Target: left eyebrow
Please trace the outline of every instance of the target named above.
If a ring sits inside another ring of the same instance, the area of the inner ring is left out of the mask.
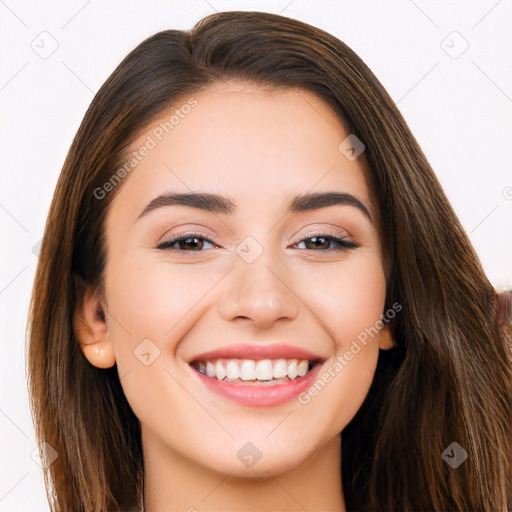
[[[316,193],[300,195],[293,197],[288,210],[291,213],[304,211],[318,209],[335,205],[345,205],[352,206],[360,210],[373,225],[373,219],[368,208],[361,201],[351,194],[336,192],[326,192],[324,193]]]
[[[144,209],[139,216],[137,220],[143,217],[152,211],[165,207],[178,206],[185,206],[222,214],[233,214],[237,207],[236,203],[233,199],[216,194],[204,193],[167,193],[159,196],[152,200]],[[293,197],[288,205],[287,213],[295,213],[305,211],[318,209],[335,205],[345,205],[352,206],[360,210],[369,220],[373,225],[373,220],[369,210],[361,201],[351,194],[336,192],[324,192],[299,195]]]

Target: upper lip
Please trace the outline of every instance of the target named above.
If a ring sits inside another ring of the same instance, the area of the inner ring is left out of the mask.
[[[219,359],[251,359],[255,360],[268,359],[294,359],[316,361],[323,361],[324,358],[306,349],[295,346],[284,344],[258,345],[238,344],[235,344],[207,352],[194,357],[191,361],[203,361]]]

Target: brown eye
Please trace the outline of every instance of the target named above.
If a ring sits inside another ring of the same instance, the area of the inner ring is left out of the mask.
[[[314,236],[306,238],[298,244],[304,243],[306,250],[324,251],[339,250],[353,249],[358,246],[346,239],[330,236],[324,235],[326,236],[319,235],[321,236]]]
[[[181,250],[186,250],[190,249],[195,250],[200,250],[203,246],[203,239],[195,237],[188,237],[180,240],[179,239],[178,244]]]
[[[213,242],[202,236],[193,234],[186,234],[170,240],[161,243],[156,247],[159,249],[187,252],[203,252],[204,246],[209,243],[213,245]]]
[[[311,237],[307,239],[305,244],[307,249],[328,249],[330,245],[330,240],[326,237],[320,237],[314,236],[316,237]],[[310,241],[309,245],[308,241]]]

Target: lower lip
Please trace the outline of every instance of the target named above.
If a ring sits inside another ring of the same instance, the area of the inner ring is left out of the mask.
[[[192,368],[192,370],[207,387],[212,391],[217,394],[227,398],[242,405],[256,408],[277,406],[285,403],[296,397],[310,387],[315,380],[320,370],[321,365],[318,364],[304,376],[289,382],[271,385],[246,385],[221,381],[216,378],[209,377]]]

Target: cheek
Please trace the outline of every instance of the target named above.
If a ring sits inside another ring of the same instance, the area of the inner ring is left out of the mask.
[[[188,316],[193,314],[193,309],[205,296],[216,280],[213,272],[203,272],[198,265],[173,265],[164,261],[145,265],[131,257],[118,264],[116,269],[111,271],[106,283],[106,289],[109,300],[109,311],[114,319],[109,325],[109,331],[117,352],[121,352],[146,338],[151,338],[158,345],[179,339],[177,334],[181,329],[181,324],[187,323]],[[165,349],[173,349],[167,345]]]
[[[314,277],[306,272],[301,273],[301,289],[309,292],[300,297],[303,301],[322,322],[324,328],[329,332],[333,345],[332,356],[324,365],[321,372],[311,387],[299,396],[299,402],[308,413],[303,415],[303,426],[305,430],[319,428],[316,423],[319,416],[323,417],[323,436],[329,438],[340,432],[350,422],[365,399],[372,382],[379,354],[378,346],[380,321],[384,309],[386,293],[386,277],[379,257],[369,254],[362,258],[336,264],[336,271],[328,265],[315,267]]]
[[[348,345],[362,333],[376,324],[383,313],[386,295],[386,279],[380,259],[375,255],[370,255],[345,262],[336,262],[335,267],[327,265],[318,265],[315,269],[314,274],[305,272],[301,274],[302,283],[300,289],[309,291],[301,298],[322,322],[336,344],[337,352],[346,350]]]
[[[173,366],[180,341],[200,318],[208,293],[222,277],[223,270],[194,264],[178,265],[163,261],[155,261],[136,251],[131,251],[126,257],[115,260],[106,270],[106,293],[108,298],[109,314],[108,336],[114,347],[118,371],[125,394],[136,414],[142,418],[145,409],[157,410],[162,406],[157,402],[151,406],[151,400],[158,400],[159,390],[167,389],[174,398],[182,396],[180,388],[171,378],[169,372],[174,373]]]
[[[173,376],[176,369],[172,362],[178,343],[194,324],[201,310],[202,300],[218,279],[212,272],[202,272],[199,265],[174,265],[160,261],[147,262],[145,257],[134,252],[130,256],[112,263],[106,271],[106,293],[108,298],[109,314],[108,336],[115,349],[117,367],[124,393],[136,416],[146,424],[154,421],[155,411],[159,411],[157,419],[172,427],[176,424],[172,411],[186,411],[190,409],[190,400]],[[162,408],[162,402],[168,405]]]

